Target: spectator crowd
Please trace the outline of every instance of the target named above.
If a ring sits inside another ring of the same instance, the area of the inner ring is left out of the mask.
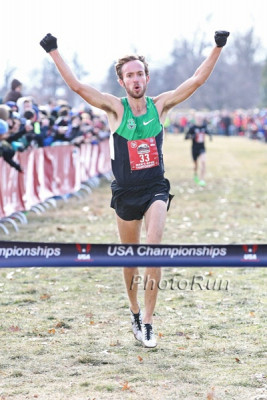
[[[248,110],[235,110],[231,112],[225,111],[214,111],[202,112],[202,115],[209,130],[213,135],[221,135],[232,136],[236,135],[241,136],[245,136],[251,139],[256,139],[267,143],[267,108],[262,109]],[[171,133],[184,133],[195,123],[195,112],[193,111],[186,112],[174,111],[167,121],[165,128]]]
[[[71,144],[79,147],[82,143],[94,143],[109,137],[110,133],[107,120],[104,114],[99,115],[88,105],[83,104],[76,110],[64,100],[57,100],[51,99],[46,105],[38,105],[31,96],[23,96],[22,91],[22,84],[18,79],[13,79],[9,91],[0,102],[0,155],[8,164],[23,173],[21,166],[14,160],[14,156],[17,151],[21,152],[30,148]],[[230,136],[235,135],[246,136],[250,138],[267,142],[267,109],[257,110],[236,110],[232,112],[220,111],[203,112],[203,116],[210,132],[213,134]],[[195,112],[191,111],[185,112],[174,110],[167,119],[165,126],[167,132],[174,133],[184,133],[194,122]]]
[[[94,143],[109,137],[109,130],[107,120],[104,114],[99,115],[88,106],[83,104],[76,110],[64,100],[60,100],[56,101],[52,99],[46,105],[38,105],[31,96],[23,96],[22,91],[22,83],[16,79],[12,79],[10,90],[0,102],[0,155],[7,163],[18,171],[23,172],[21,166],[14,160],[14,156],[17,151],[21,152],[27,149],[32,148],[70,144],[79,146],[83,143]]]

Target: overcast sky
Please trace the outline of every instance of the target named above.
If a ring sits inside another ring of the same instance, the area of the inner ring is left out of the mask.
[[[39,42],[46,33],[50,32],[58,38],[59,49],[66,61],[71,60],[72,55],[76,52],[80,61],[89,74],[86,80],[92,83],[99,82],[105,78],[107,70],[113,61],[125,54],[136,50],[147,57],[151,67],[167,61],[175,40],[182,38],[191,40],[197,32],[202,36],[213,41],[214,31],[222,29],[231,31],[230,41],[235,34],[242,33],[253,27],[256,36],[260,39],[267,55],[267,30],[266,26],[267,0],[114,0],[13,0],[1,2],[1,30],[2,34],[0,46],[1,50],[0,71],[1,76],[7,67],[13,66],[17,67],[14,77],[25,83],[29,83],[29,75],[32,70],[41,66],[44,58],[49,57],[40,46]]]

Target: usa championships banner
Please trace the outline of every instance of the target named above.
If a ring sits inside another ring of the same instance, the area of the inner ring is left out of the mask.
[[[138,266],[143,267],[148,266],[163,267],[172,266],[197,267],[201,266],[244,267],[267,267],[267,244],[213,245],[209,244],[187,245],[141,245],[101,244],[73,243],[51,243],[29,242],[16,242],[0,241],[0,268],[19,267],[93,267],[104,266],[108,267],[125,266]]]

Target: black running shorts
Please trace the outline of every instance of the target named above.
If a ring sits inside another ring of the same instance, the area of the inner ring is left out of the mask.
[[[205,148],[204,144],[200,143],[202,144],[193,145],[192,148],[192,157],[195,162],[201,154],[204,153],[205,153]]]
[[[157,200],[162,200],[168,204],[167,210],[169,209],[171,200],[174,196],[169,193],[170,189],[170,184],[168,179],[162,178],[140,185],[128,187],[120,187],[115,180],[111,183],[112,197],[110,206],[115,209],[118,216],[124,220],[128,221],[135,220],[141,220],[151,204]]]

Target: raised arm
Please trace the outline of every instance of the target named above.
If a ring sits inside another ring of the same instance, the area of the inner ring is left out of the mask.
[[[59,53],[57,43],[57,38],[53,36],[49,33],[41,40],[40,44],[44,49],[50,55],[54,62],[59,72],[69,88],[78,94],[87,102],[91,105],[96,107],[105,111],[109,114],[113,114],[117,116],[118,112],[122,106],[121,105],[120,99],[110,94],[102,93],[89,85],[84,83],[80,82],[67,64]]]
[[[190,97],[200,86],[204,84],[211,74],[214,68],[222,50],[222,48],[226,43],[229,32],[223,31],[216,31],[214,36],[216,45],[208,56],[197,69],[193,75],[193,76],[188,79],[175,89],[175,90],[163,93],[154,99],[154,101],[158,110],[160,117],[164,119],[168,111],[176,105]]]

